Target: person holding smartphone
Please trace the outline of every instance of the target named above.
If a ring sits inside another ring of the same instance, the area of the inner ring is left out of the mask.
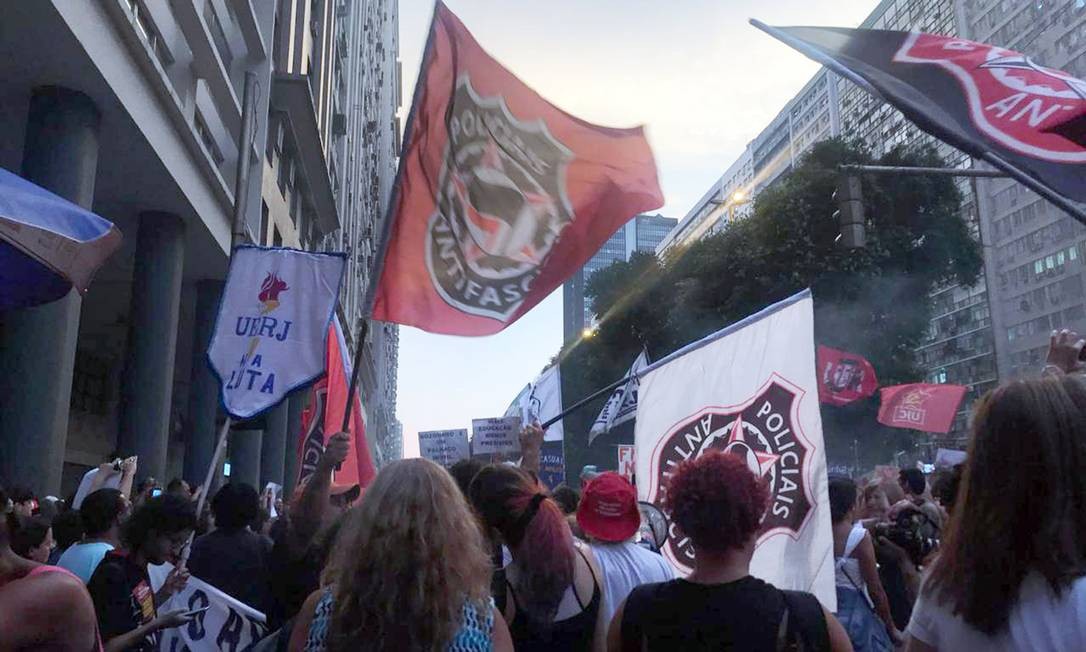
[[[185,624],[194,617],[190,611],[178,610],[159,614],[156,607],[185,586],[189,576],[187,571],[174,569],[157,593],[153,592],[147,569],[148,564],[160,564],[177,558],[195,527],[196,519],[191,502],[174,495],[165,495],[148,500],[134,512],[124,525],[122,533],[123,549],[108,552],[90,578],[88,586],[95,607],[105,652],[152,652],[158,649],[158,632]]]

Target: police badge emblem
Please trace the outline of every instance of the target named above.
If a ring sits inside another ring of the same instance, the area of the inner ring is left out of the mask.
[[[475,90],[468,75],[459,77],[447,118],[449,139],[438,185],[436,209],[427,226],[426,263],[435,288],[446,303],[458,310],[507,322],[517,311],[562,231],[575,217],[566,193],[565,174],[574,154],[551,134],[542,120],[523,122],[512,116],[502,96],[481,97]]]

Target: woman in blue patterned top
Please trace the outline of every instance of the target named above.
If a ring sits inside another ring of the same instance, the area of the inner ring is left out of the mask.
[[[481,529],[453,479],[444,469],[422,458],[397,461],[384,468],[364,494],[361,503],[347,515],[322,578],[323,587],[309,596],[298,617],[289,643],[291,652],[390,650],[398,651],[467,652],[486,651],[513,652],[508,628],[490,599],[491,564]]]

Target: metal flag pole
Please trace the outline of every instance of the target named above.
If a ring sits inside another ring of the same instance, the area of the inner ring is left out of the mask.
[[[258,90],[256,73],[246,71],[244,85],[238,160],[237,161],[230,249],[228,257],[228,264],[235,248],[246,240],[245,215],[247,205],[255,121],[255,108]],[[196,506],[197,519],[201,518],[216,470],[225,452],[228,436],[233,420],[228,413],[220,430],[217,441]],[[178,568],[183,570],[187,563],[195,533],[193,531],[185,547]]]

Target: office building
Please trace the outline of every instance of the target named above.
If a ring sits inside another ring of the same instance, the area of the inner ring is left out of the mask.
[[[1020,184],[1006,179],[978,179],[976,184],[985,250],[986,274],[991,300],[991,313],[997,365],[1001,379],[1035,376],[1043,365],[1051,330],[1065,328],[1086,331],[1086,302],[1083,257],[1086,252],[1086,227]],[[1075,1],[1022,3],[974,0],[956,2],[964,37],[1024,53],[1043,65],[1065,71],[1078,78],[1086,78],[1086,3]]]
[[[962,384],[969,388],[951,430],[950,438],[965,437],[973,401],[998,382],[994,356],[987,284],[982,276],[971,288],[950,283],[935,289],[930,296],[932,315],[925,341],[916,352],[918,365],[924,370],[926,382]],[[881,156],[899,146],[910,147],[933,146],[948,166],[968,168],[972,165],[971,159],[956,149],[921,131],[897,110],[844,78],[838,77],[843,133],[862,140],[875,156]],[[911,30],[947,35],[960,35],[953,0],[883,0],[862,24],[862,28],[906,31]],[[975,237],[979,238],[979,222],[973,180],[961,178],[956,181],[962,196],[961,213]]]
[[[245,146],[253,153],[246,193],[245,231],[248,241],[324,250],[357,245],[340,241],[364,209],[349,211],[342,195],[378,170],[391,170],[396,138],[397,66],[395,0],[111,0],[85,3],[63,0],[5,3],[0,7],[0,164],[115,222],[125,236],[124,246],[102,268],[84,298],[71,293],[65,300],[0,315],[0,482],[27,485],[40,494],[69,495],[85,470],[101,463],[111,450],[139,455],[139,476],[202,482],[219,424],[217,385],[203,362],[223,280],[226,277],[238,158]],[[259,421],[239,425],[230,438],[231,475],[253,482],[282,481],[290,474],[289,424],[298,422],[303,401],[292,399]],[[371,142],[334,154],[348,103],[368,123],[374,119],[377,162],[350,179],[345,174],[351,156],[370,156]],[[367,70],[382,70],[384,75],[377,105],[356,98],[343,61],[348,43]],[[385,354],[372,395],[394,403],[394,333],[376,344]],[[239,143],[246,73],[254,73],[258,91],[254,95],[253,142]],[[379,171],[378,200],[392,179]],[[364,223],[351,233],[357,241],[366,233]],[[343,315],[346,328],[358,308]]]
[[[586,327],[590,327],[596,318],[585,295],[585,284],[595,272],[619,261],[629,260],[634,252],[654,253],[658,245],[676,225],[677,219],[656,215],[638,215],[613,234],[589,261],[563,285],[563,322],[564,342],[581,337]]]
[[[720,231],[732,220],[749,215],[753,199],[764,189],[793,168],[814,143],[841,134],[838,95],[837,76],[822,68],[749,144],[722,176],[682,219],[672,234],[659,245],[657,253],[662,254],[673,247],[687,244]]]

